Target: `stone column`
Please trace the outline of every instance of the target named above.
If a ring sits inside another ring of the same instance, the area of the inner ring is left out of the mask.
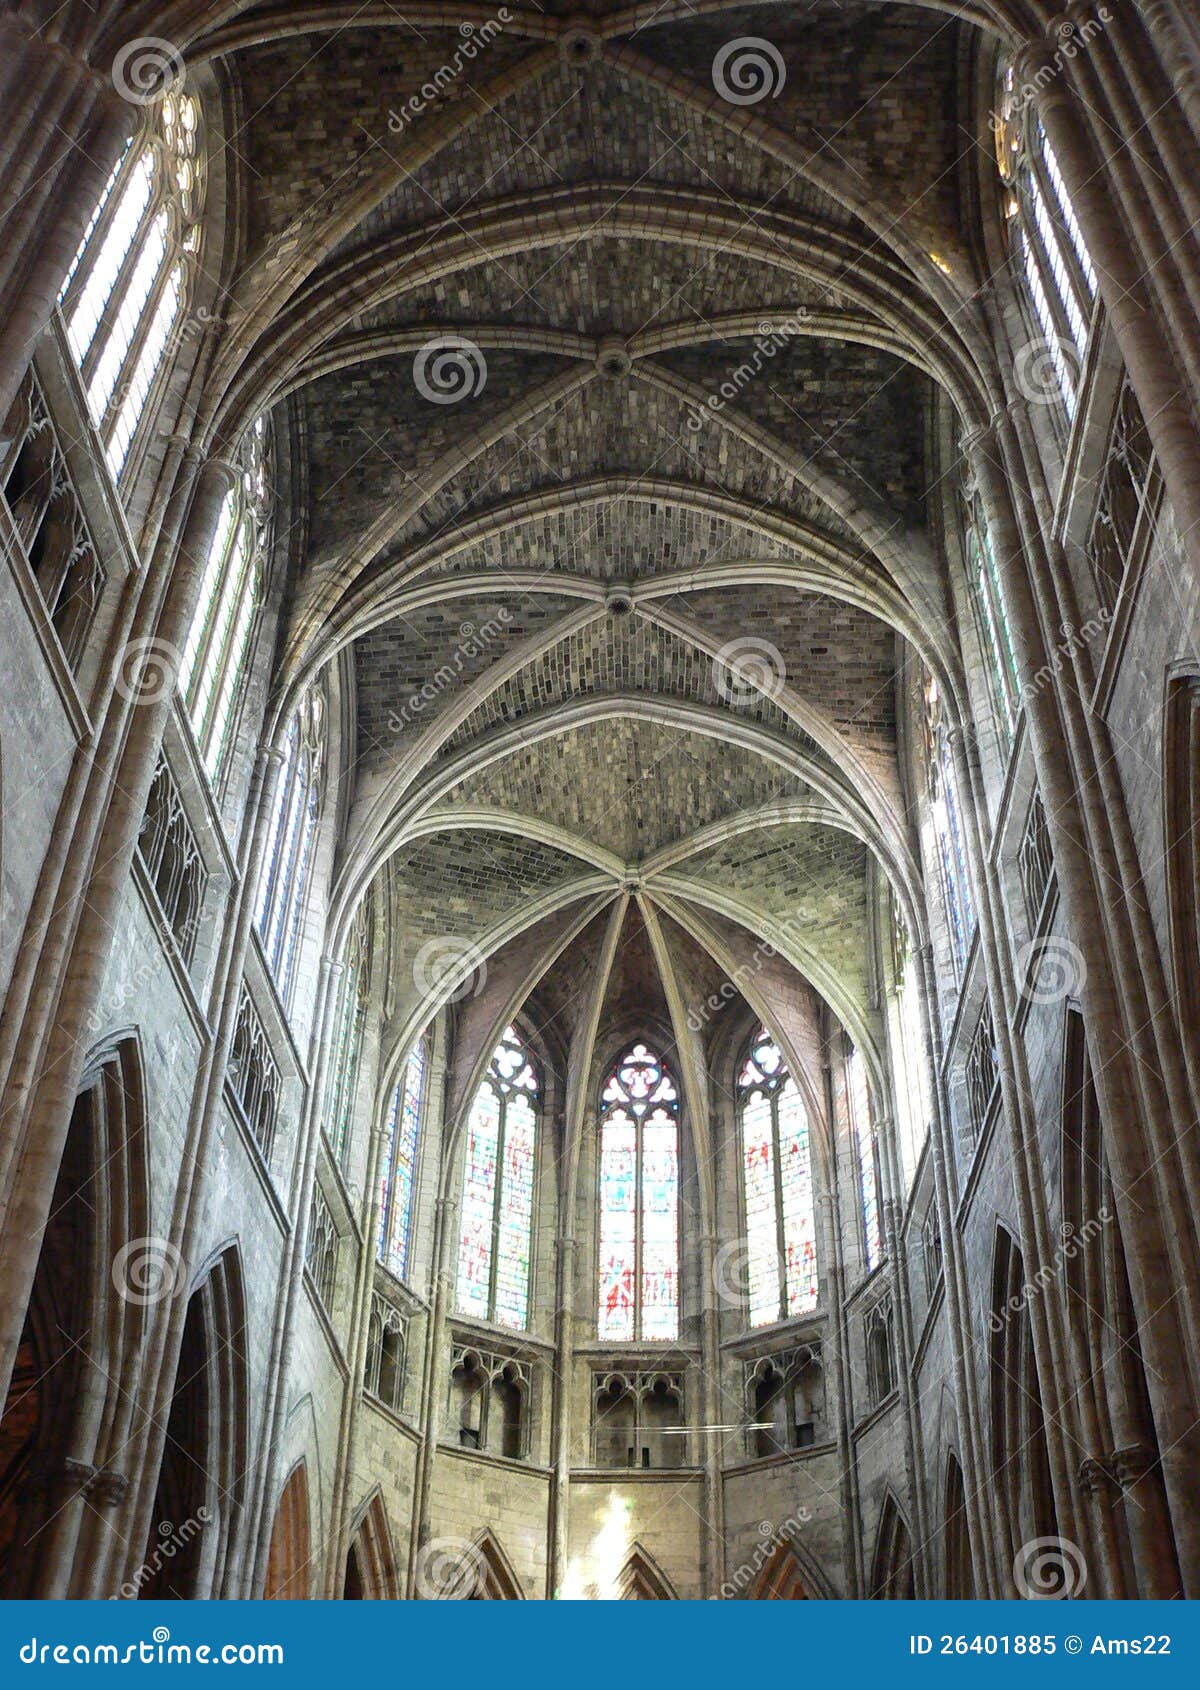
[[[572,1366],[573,1338],[571,1311],[576,1280],[578,1240],[570,1229],[571,1214],[563,1214],[563,1230],[557,1235],[555,1272],[556,1292],[554,1369],[551,1390],[550,1462],[552,1469],[548,1515],[547,1598],[555,1598],[562,1589],[568,1565],[569,1543],[569,1483],[571,1460],[573,1370]]]
[[[121,98],[108,73],[96,70],[60,42],[33,35],[19,16],[0,19],[0,105],[6,113],[0,155],[0,418],[7,413],[39,339],[50,322],[63,281],[104,186],[138,120],[141,108]]]
[[[234,469],[214,458],[199,472],[171,581],[169,607],[156,617],[156,598],[167,595],[165,567],[158,583],[147,581],[133,628],[158,626],[158,634],[136,634],[127,644],[104,727],[102,752],[78,753],[81,786],[74,838],[63,841],[44,867],[38,900],[47,920],[43,945],[31,945],[15,973],[7,1011],[18,1023],[4,1098],[3,1177],[11,1188],[0,1252],[0,1282],[7,1288],[0,1323],[0,1387],[6,1387],[38,1256],[32,1241],[41,1239],[90,1035],[87,1030],[106,967],[116,911],[125,888],[166,721],[173,704],[178,652],[198,593],[201,570]]]
[[[1018,76],[1037,90],[1037,109],[1062,171],[1085,241],[1099,277],[1103,300],[1142,411],[1171,498],[1187,538],[1192,566],[1200,569],[1200,442],[1193,407],[1180,385],[1178,366],[1146,288],[1140,260],[1115,215],[1108,175],[1094,150],[1072,94],[1046,41],[1025,46],[1018,57]]]

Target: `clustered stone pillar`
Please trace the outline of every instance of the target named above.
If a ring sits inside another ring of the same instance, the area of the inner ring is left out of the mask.
[[[63,281],[105,183],[135,127],[141,108],[121,97],[108,72],[94,68],[46,29],[34,33],[20,15],[0,18],[0,107],[6,114],[0,141],[0,418],[8,412],[40,337],[50,322]]]

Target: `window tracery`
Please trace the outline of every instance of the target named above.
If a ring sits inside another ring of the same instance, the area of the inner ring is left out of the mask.
[[[333,1312],[336,1290],[339,1247],[339,1236],[335,1220],[328,1201],[318,1182],[313,1189],[306,1249],[306,1265],[320,1300],[327,1313]]]
[[[405,1377],[407,1339],[407,1324],[401,1312],[385,1298],[373,1291],[369,1318],[364,1375],[364,1390],[394,1412],[401,1412]]]
[[[159,374],[167,368],[187,307],[199,245],[205,174],[200,105],[192,94],[173,91],[148,108],[144,127],[110,174],[59,296],[69,344],[79,366],[89,405],[112,477],[120,479]]]
[[[533,1064],[514,1028],[509,1026],[496,1047],[488,1071],[474,1099],[468,1121],[456,1299],[460,1312],[520,1330],[527,1326],[530,1283],[538,1082]]]
[[[152,781],[138,841],[139,852],[156,893],[167,926],[186,965],[191,963],[194,952],[200,914],[208,877],[194,831],[167,760],[161,755]]]
[[[758,1028],[738,1073],[737,1089],[748,1258],[747,1283],[750,1325],[755,1326],[811,1312],[817,1306],[819,1286],[816,1253],[815,1217],[808,1113],[782,1054],[764,1025]]]
[[[520,1461],[528,1454],[529,1408],[532,1391],[532,1365],[527,1359],[507,1354],[484,1351],[472,1345],[455,1342],[451,1352],[450,1406],[460,1446]]]
[[[825,1429],[825,1388],[819,1344],[812,1343],[762,1356],[743,1363],[747,1417],[747,1453],[753,1458],[764,1458],[791,1450],[813,1447]]]
[[[960,505],[968,579],[973,597],[996,719],[1006,744],[1010,744],[1015,734],[1021,703],[1015,650],[990,531],[978,491],[968,479],[960,489]]]
[[[407,1279],[410,1262],[410,1242],[421,1119],[424,1097],[427,1059],[424,1041],[418,1041],[407,1057],[401,1077],[393,1089],[385,1129],[380,1175],[381,1189],[380,1229],[377,1244],[378,1259],[399,1279]]]
[[[69,666],[78,671],[107,577],[77,496],[64,453],[39,382],[30,369],[0,430],[0,486],[18,539],[45,606],[46,615]]]
[[[688,1444],[684,1400],[684,1375],[681,1371],[655,1369],[642,1371],[598,1370],[593,1377],[593,1461],[599,1467],[652,1469],[688,1465]]]
[[[245,680],[255,624],[263,600],[266,560],[269,555],[274,497],[272,436],[268,419],[261,415],[248,430],[239,454],[240,475],[223,502],[205,564],[197,606],[180,661],[178,684],[209,779],[216,784],[223,774]]]
[[[266,1161],[270,1162],[282,1085],[281,1077],[265,1030],[248,988],[243,981],[228,1067],[229,1085],[252,1135]]]
[[[1019,263],[1036,323],[1041,330],[1065,415],[1071,421],[1078,406],[1080,377],[1099,285],[1055,152],[1026,92],[1018,87],[1013,66],[1007,65],[1000,76],[999,115],[995,125],[996,153],[1000,174],[1010,193],[1007,206],[1012,249]]]
[[[307,904],[320,813],[325,757],[326,704],[322,687],[311,687],[293,714],[286,734],[283,765],[279,774],[256,901],[255,921],[266,960],[285,1005],[290,1001],[301,929]]]
[[[936,680],[930,676],[925,689],[925,740],[929,802],[956,972],[961,978],[976,921],[968,869],[959,792],[948,728]]]
[[[673,1341],[679,1334],[679,1099],[676,1085],[659,1056],[640,1040],[628,1049],[609,1072],[601,1091],[599,1127],[599,1267],[598,1334],[603,1341]]]
[[[859,1203],[864,1265],[868,1274],[880,1265],[883,1254],[878,1158],[871,1118],[865,1066],[860,1051],[851,1049],[846,1063],[847,1103],[857,1163]]]
[[[344,947],[341,973],[338,978],[333,1021],[333,1041],[330,1090],[326,1114],[326,1132],[334,1158],[344,1171],[350,1145],[362,1044],[371,980],[372,900],[369,892],[360,904]]]

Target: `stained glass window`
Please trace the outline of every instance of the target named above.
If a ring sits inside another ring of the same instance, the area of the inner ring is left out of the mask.
[[[344,948],[341,973],[338,979],[333,1024],[333,1044],[326,1115],[326,1133],[335,1158],[344,1170],[349,1148],[370,979],[371,902],[369,893],[357,911],[355,921]]]
[[[632,1046],[611,1071],[602,1089],[599,1128],[599,1262],[598,1331],[601,1339],[624,1342],[678,1339],[679,1331],[679,1105],[677,1087],[658,1056],[640,1041]]]
[[[1099,282],[1056,156],[1026,89],[1020,88],[1011,64],[1002,73],[999,97],[999,119],[995,126],[998,165],[1010,194],[1008,208],[1014,253],[1019,261],[1033,318],[1041,333],[1065,414],[1070,420],[1077,409],[1080,373],[1088,342]]]
[[[747,1289],[750,1325],[756,1326],[810,1312],[817,1306],[818,1292],[814,1205],[808,1115],[795,1080],[790,1075],[782,1053],[765,1027],[760,1026],[738,1073],[737,1089],[747,1244]]]
[[[419,1041],[409,1053],[401,1076],[392,1092],[385,1129],[380,1174],[381,1188],[380,1227],[377,1247],[379,1260],[401,1280],[408,1275],[418,1147],[425,1082],[426,1056],[424,1041]]]
[[[105,185],[59,294],[68,342],[80,368],[90,410],[114,479],[123,473],[155,382],[179,336],[198,250],[204,187],[204,161],[199,103],[189,94],[173,91],[147,107],[142,132],[128,146]]]
[[[956,971],[961,975],[974,931],[976,921],[970,885],[958,787],[947,728],[936,681],[930,677],[926,689],[926,743],[930,808]]]
[[[857,1050],[852,1050],[847,1058],[846,1072],[849,1115],[858,1168],[858,1177],[864,1260],[868,1273],[879,1265],[883,1255],[878,1171],[865,1068],[861,1055]]]
[[[300,933],[306,906],[320,810],[324,755],[325,710],[323,689],[318,685],[311,688],[293,714],[286,735],[283,766],[280,770],[256,900],[255,920],[265,956],[284,1002],[290,998]]]
[[[515,1030],[509,1026],[494,1052],[489,1068],[473,1102],[467,1125],[456,1301],[460,1312],[520,1330],[528,1327],[536,1138],[538,1082],[533,1063]]]

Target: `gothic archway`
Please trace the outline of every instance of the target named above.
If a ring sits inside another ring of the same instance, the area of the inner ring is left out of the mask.
[[[217,1257],[189,1299],[144,1561],[149,1574],[137,1591],[142,1598],[193,1599],[233,1595],[231,1551],[242,1517],[246,1465],[245,1308],[237,1246],[230,1244]],[[171,1550],[167,1555],[163,1540],[182,1539]]]
[[[310,1595],[312,1563],[309,1503],[306,1464],[302,1458],[292,1470],[283,1488],[276,1509],[269,1546],[263,1597],[268,1600],[288,1600],[305,1599]]]
[[[751,1595],[753,1600],[807,1600],[809,1596],[798,1560],[790,1544],[785,1542],[778,1545],[760,1571]]]
[[[396,1577],[395,1558],[386,1512],[381,1498],[377,1492],[362,1512],[348,1551],[343,1591],[343,1599],[395,1600],[399,1594]]]
[[[92,1067],[77,1096],[47,1221],[15,1366],[0,1422],[0,1595],[9,1596],[70,1595],[107,1548],[110,1511],[125,1497],[126,1480],[118,1467],[136,1399],[145,1296],[136,1271],[146,1223],[143,1081],[136,1043],[130,1037]]]
[[[913,1599],[915,1591],[910,1531],[895,1498],[890,1492],[886,1496],[880,1517],[872,1566],[870,1594],[873,1599]]]

